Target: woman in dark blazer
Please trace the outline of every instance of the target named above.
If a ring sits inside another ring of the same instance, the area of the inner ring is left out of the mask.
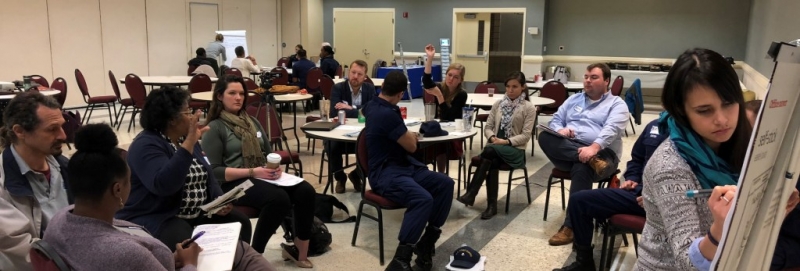
[[[151,91],[141,112],[140,123],[144,130],[134,139],[129,148],[128,161],[131,172],[131,193],[124,207],[116,214],[117,218],[129,221],[143,226],[158,239],[171,248],[177,243],[190,238],[195,225],[237,222],[242,224],[240,240],[249,243],[252,231],[249,219],[243,214],[233,210],[231,203],[210,217],[198,207],[209,202],[223,194],[219,184],[211,173],[211,169],[197,140],[208,128],[198,127],[199,112],[192,112],[187,105],[191,95],[186,91],[172,86]]]

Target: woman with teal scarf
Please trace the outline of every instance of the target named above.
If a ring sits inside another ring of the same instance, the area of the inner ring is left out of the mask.
[[[634,270],[708,270],[717,248],[718,241],[722,234],[724,221],[736,192],[736,184],[743,165],[752,129],[746,116],[743,96],[736,73],[720,54],[706,49],[691,49],[679,56],[668,75],[662,93],[662,104],[666,112],[660,116],[661,123],[669,127],[669,138],[660,145],[645,168],[643,176],[643,196],[647,219],[638,251],[640,255]],[[714,188],[713,194],[708,198],[686,199],[685,190]]]

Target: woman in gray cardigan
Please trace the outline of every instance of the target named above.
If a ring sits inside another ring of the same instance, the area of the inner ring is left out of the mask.
[[[643,205],[648,215],[639,248],[639,257],[634,270],[708,270],[722,235],[724,221],[736,192],[736,184],[745,159],[752,128],[746,116],[743,95],[734,69],[719,53],[705,49],[691,49],[679,56],[668,75],[662,93],[662,105],[667,111],[661,115],[660,121],[669,127],[669,136],[654,153],[645,168],[643,176]],[[714,192],[709,198],[687,199],[685,192],[689,190],[714,188]],[[591,251],[583,252],[578,251],[578,260],[591,256]]]
[[[117,148],[118,141],[112,128],[106,124],[88,124],[77,131],[75,144],[77,151],[69,161],[69,171],[71,189],[75,198],[75,205],[63,209],[51,220],[43,238],[72,270],[196,270],[201,249],[196,242],[184,247],[178,244],[171,244],[176,248],[174,255],[167,246],[152,236],[144,227],[127,221],[114,219],[115,213],[122,207],[129,197],[131,189],[130,170],[121,153],[126,151]],[[266,259],[245,243],[240,240],[237,248],[233,270],[275,270]]]
[[[269,239],[275,232],[289,212],[293,211],[295,223],[295,246],[282,245],[284,258],[291,260],[300,268],[312,268],[313,264],[307,259],[309,241],[313,219],[315,190],[310,184],[304,181],[292,186],[280,186],[257,179],[275,180],[281,176],[281,168],[273,169],[266,168],[266,154],[272,152],[269,143],[270,134],[266,133],[257,120],[247,114],[245,108],[246,87],[243,78],[236,76],[224,76],[217,82],[214,91],[214,97],[207,120],[209,131],[204,134],[201,144],[216,178],[221,184],[223,191],[228,191],[248,179],[255,178],[252,182],[254,186],[247,190],[245,196],[237,200],[234,204],[254,208],[260,211],[253,238],[252,245],[256,251],[263,253]]]
[[[514,168],[520,168],[525,167],[524,151],[531,136],[536,114],[535,106],[529,102],[525,76],[522,72],[513,72],[505,81],[506,93],[502,100],[495,102],[491,109],[484,131],[485,135],[489,142],[480,154],[481,162],[465,194],[456,199],[468,206],[472,205],[485,179],[487,190],[487,208],[481,215],[481,219],[491,219],[497,212],[498,182],[498,167],[504,163]]]

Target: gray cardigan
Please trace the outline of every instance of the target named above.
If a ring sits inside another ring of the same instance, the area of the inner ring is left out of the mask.
[[[667,139],[658,147],[645,167],[643,178],[643,199],[644,208],[647,214],[647,220],[638,248],[639,257],[633,270],[696,270],[689,257],[689,248],[694,239],[703,237],[710,227],[713,221],[712,215],[707,205],[707,197],[692,199],[686,198],[685,191],[702,188],[691,168],[678,152],[671,139]]]
[[[175,262],[172,252],[158,240],[152,237],[135,236],[119,230],[113,226],[142,228],[141,226],[122,220],[114,220],[114,226],[103,221],[87,217],[72,214],[73,206],[69,206],[60,211],[52,220],[45,233],[44,241],[48,242],[73,270],[175,270]],[[183,266],[182,271],[194,271],[195,266]]]

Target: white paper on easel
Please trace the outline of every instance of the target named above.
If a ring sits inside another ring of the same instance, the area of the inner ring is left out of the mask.
[[[194,241],[204,250],[199,254],[197,271],[209,271],[232,270],[237,245],[239,242],[239,234],[241,230],[241,223],[235,222],[222,224],[210,224],[200,225],[195,228],[193,232],[192,236],[201,231],[205,231],[204,235]]]
[[[800,128],[800,110],[798,110],[798,101],[800,94],[800,60],[789,55],[800,55],[800,49],[794,47],[782,46],[768,92],[754,128],[754,135],[751,140],[737,187],[737,196],[726,219],[719,246],[712,264],[713,270],[767,270],[771,260],[775,245],[785,213],[785,207],[789,194],[795,188],[797,171],[792,179],[786,177],[796,170],[797,159],[800,158],[797,141]]]
[[[235,49],[237,46],[241,46],[245,49],[245,54],[248,55],[248,50],[245,30],[223,30],[221,31],[216,31],[217,34],[222,34],[224,37],[222,44],[225,48],[226,56],[226,60],[224,64],[230,67],[233,59],[236,59]]]

